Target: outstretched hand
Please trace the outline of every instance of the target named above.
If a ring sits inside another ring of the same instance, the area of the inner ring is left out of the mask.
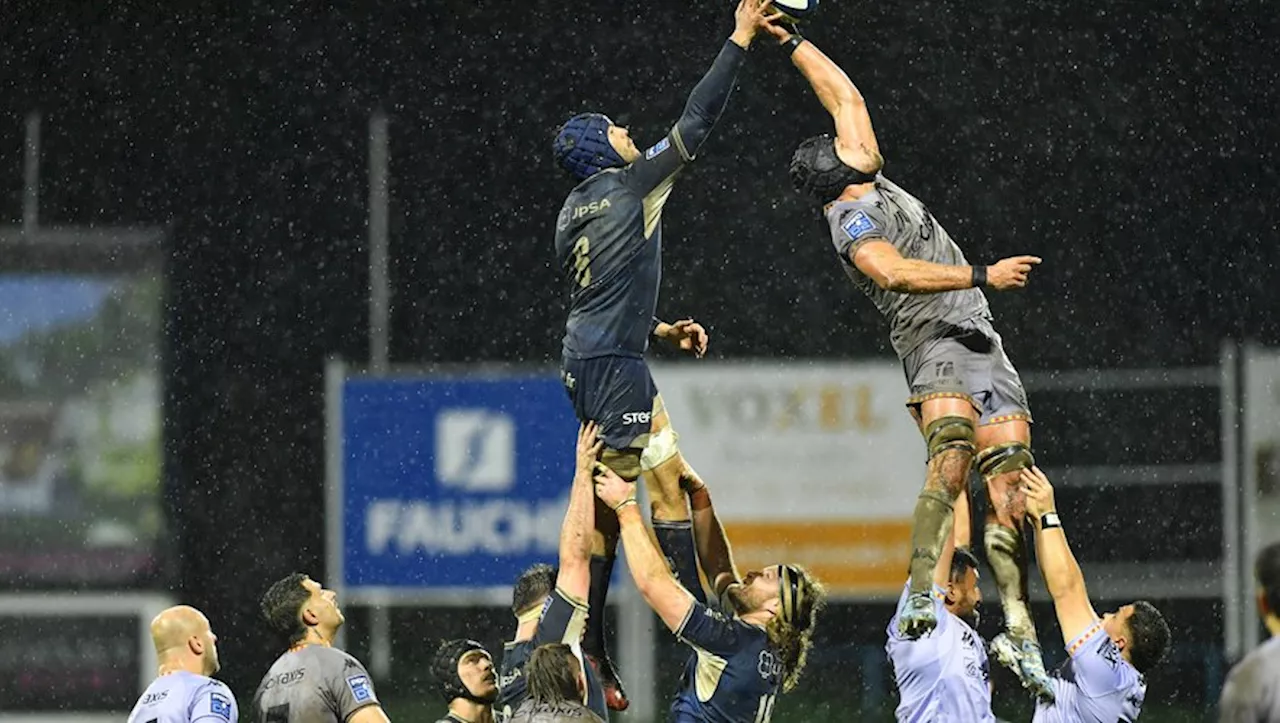
[[[636,486],[634,482],[629,482],[621,477],[606,465],[597,463],[594,479],[596,496],[612,509],[617,510],[628,501],[635,501],[636,495]]]
[[[1037,466],[1020,470],[1020,481],[1025,492],[1026,502],[1026,508],[1029,515],[1038,518],[1047,513],[1056,511],[1053,487],[1042,471]]]
[[[794,20],[781,11],[775,11],[763,17],[760,26],[780,43],[786,43],[794,35],[799,35]]]
[[[704,327],[700,324],[691,319],[683,319],[668,325],[663,338],[670,343],[683,351],[691,353],[698,358],[702,358],[706,353],[709,343],[709,337]]]
[[[731,39],[742,47],[747,47],[760,29],[768,27],[767,12],[773,0],[739,0],[735,13],[735,30]]]
[[[1028,276],[1033,267],[1041,263],[1042,259],[1034,256],[1024,255],[1003,259],[988,268],[988,284],[993,288],[999,290],[1007,290],[1026,287],[1028,281]]]
[[[580,424],[576,449],[576,468],[578,473],[591,476],[603,445],[603,441],[598,439],[598,425],[594,421]]]

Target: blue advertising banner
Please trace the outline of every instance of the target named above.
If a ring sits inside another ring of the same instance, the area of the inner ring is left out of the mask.
[[[347,378],[342,385],[339,440],[341,468],[341,585],[348,590],[376,588],[398,592],[423,592],[508,587],[527,566],[540,561],[555,564],[561,524],[573,473],[577,423],[559,378],[551,373],[485,378]]]

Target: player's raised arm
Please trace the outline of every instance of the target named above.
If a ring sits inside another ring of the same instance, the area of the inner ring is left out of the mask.
[[[764,23],[765,12],[768,2],[759,0],[740,0],[735,11],[735,29],[707,72],[691,91],[683,111],[673,129],[673,136],[686,160],[691,160],[705,141],[726,107],[736,81],[737,74],[745,59],[745,52]]]
[[[727,106],[739,71],[745,60],[746,50],[765,21],[765,10],[770,0],[740,0],[735,13],[735,30],[723,46],[711,66],[691,92],[681,115],[667,136],[639,156],[624,172],[625,181],[632,190],[648,199],[649,194],[664,188],[684,165],[693,160]],[[661,203],[655,198],[647,206],[659,207]]]
[[[689,496],[695,542],[701,568],[718,597],[729,584],[741,581],[727,536],[715,511],[709,491],[701,479],[694,474],[680,481]]]
[[[603,443],[597,439],[598,427],[593,421],[580,426],[576,450],[576,468],[559,542],[559,566],[555,585],[561,592],[575,600],[584,601],[588,598],[590,579],[590,559],[592,544],[592,533],[595,525],[594,508],[593,475]]]
[[[1056,510],[1052,486],[1038,467],[1021,470],[1020,479],[1026,494],[1027,512],[1036,530],[1036,545],[1037,559],[1048,590],[1053,600],[1065,644],[1068,644],[1097,621],[1098,617],[1089,601],[1083,574],[1068,544]]]
[[[833,120],[836,128],[836,149],[841,160],[852,168],[873,175],[884,165],[865,100],[861,93],[843,70],[810,41],[803,39],[791,28],[772,22],[781,19],[780,14],[768,17],[767,30],[791,50],[791,61],[809,82],[818,98]]]
[[[616,512],[621,530],[621,539],[629,568],[637,588],[648,603],[672,632],[678,631],[694,605],[692,594],[681,585],[672,574],[665,559],[645,524],[636,499],[635,483],[624,480],[608,468],[601,468],[595,476],[595,489],[597,497]]]

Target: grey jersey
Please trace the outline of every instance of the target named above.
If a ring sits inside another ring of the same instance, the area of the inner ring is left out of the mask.
[[[854,201],[836,202],[825,211],[831,238],[846,274],[855,285],[872,300],[891,325],[891,342],[899,358],[904,358],[922,342],[954,335],[957,329],[972,329],[974,320],[990,318],[990,310],[983,292],[977,288],[929,294],[905,294],[881,289],[873,280],[860,272],[852,262],[853,253],[862,244],[874,239],[889,241],[903,257],[945,265],[968,266],[965,256],[946,231],[919,200],[883,176],[877,176],[875,190]]]
[[[308,723],[345,722],[360,708],[379,704],[367,671],[354,657],[338,649],[319,645],[308,645],[298,650],[285,653],[276,660],[258,687],[252,706],[258,723]]]
[[[1231,671],[1222,692],[1219,707],[1219,721],[1234,723],[1261,723],[1280,721],[1280,637],[1273,637],[1239,662]]]
[[[137,702],[128,719],[128,723],[236,723],[238,719],[238,710],[234,695],[226,685],[209,677],[183,671],[161,676],[151,683]]]

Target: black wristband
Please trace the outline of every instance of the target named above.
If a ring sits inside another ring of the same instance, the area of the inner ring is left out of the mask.
[[[795,52],[799,45],[803,43],[805,39],[797,33],[793,32],[788,40],[783,43],[787,50],[789,56]]]
[[[1055,528],[1061,528],[1061,522],[1057,512],[1048,512],[1040,517],[1041,526],[1041,530],[1045,530]]]
[[[987,266],[971,266],[972,270],[972,279],[971,283],[973,288],[981,288],[986,286],[987,282]]]

